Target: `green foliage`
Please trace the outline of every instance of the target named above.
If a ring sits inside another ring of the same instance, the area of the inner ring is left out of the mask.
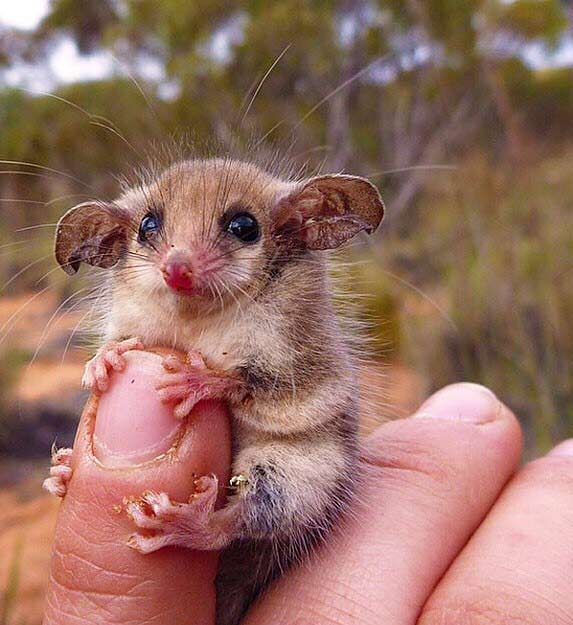
[[[496,23],[498,27],[506,29],[526,39],[540,38],[550,43],[555,41],[563,32],[566,26],[566,19],[562,5],[559,0],[515,0],[508,3],[497,3],[496,8]]]
[[[119,17],[113,0],[99,0],[95,2],[88,0],[56,0],[52,3],[50,12],[40,25],[38,36],[42,38],[50,37],[54,32],[66,32],[74,38],[82,52],[89,52],[100,44],[105,32],[109,27],[117,22]]]
[[[573,271],[569,250],[573,249],[573,213],[570,208],[573,184],[568,173],[569,153],[537,165],[521,175],[517,186],[513,170],[503,167],[494,172],[484,156],[475,155],[459,167],[454,180],[439,179],[428,189],[417,231],[408,238],[412,271],[411,280],[438,304],[453,321],[454,327],[436,310],[429,309],[421,299],[401,317],[406,358],[426,374],[435,388],[464,378],[489,385],[523,417],[531,423],[537,448],[544,450],[560,438],[573,435],[573,364],[570,357],[573,349],[573,336],[570,320],[573,316],[573,281],[566,279]],[[401,242],[388,242],[388,262],[393,263]],[[427,274],[420,279],[419,268],[426,265]]]

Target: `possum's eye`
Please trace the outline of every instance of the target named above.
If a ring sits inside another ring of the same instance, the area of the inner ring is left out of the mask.
[[[147,213],[143,218],[140,224],[139,229],[138,237],[141,243],[147,241],[155,235],[159,231],[160,225],[158,217],[151,213]]]
[[[260,229],[257,221],[249,212],[240,212],[242,213],[235,214],[229,221],[226,227],[227,232],[245,243],[254,243],[258,241],[260,237]]]

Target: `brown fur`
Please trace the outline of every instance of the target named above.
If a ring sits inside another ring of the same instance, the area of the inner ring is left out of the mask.
[[[238,488],[227,504],[238,509],[237,529],[222,556],[218,584],[218,625],[234,625],[261,590],[287,567],[301,559],[329,530],[349,503],[355,478],[356,438],[356,388],[352,355],[333,309],[323,249],[337,247],[361,230],[372,231],[382,219],[383,206],[376,189],[365,180],[346,176],[324,176],[300,183],[282,180],[248,163],[216,159],[180,162],[148,185],[126,191],[114,204],[114,213],[123,217],[115,223],[101,207],[94,210],[98,225],[82,229],[72,241],[64,226],[56,247],[61,264],[74,259],[109,265],[109,259],[98,247],[92,259],[84,250],[94,250],[93,238],[104,242],[111,226],[117,263],[112,272],[110,308],[106,316],[105,340],[138,336],[145,345],[199,350],[212,368],[242,377],[244,393],[228,397],[234,419],[234,450],[233,473],[247,476],[249,485]],[[194,298],[178,296],[165,285],[158,264],[173,249],[190,249],[204,260],[196,278],[207,286]],[[261,241],[253,245],[238,245],[220,230],[227,213],[241,206],[254,215],[262,228]],[[152,246],[143,246],[136,237],[138,223],[152,209],[163,219],[162,231]],[[90,223],[85,207],[71,214],[76,223]],[[204,267],[217,266],[212,276]],[[118,228],[123,228],[123,240],[117,237]],[[72,220],[69,213],[62,225]]]

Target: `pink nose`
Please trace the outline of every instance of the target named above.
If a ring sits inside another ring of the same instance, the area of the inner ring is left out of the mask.
[[[192,267],[189,262],[179,259],[169,259],[163,263],[161,268],[166,284],[173,289],[177,291],[191,291],[193,288],[193,280]]]

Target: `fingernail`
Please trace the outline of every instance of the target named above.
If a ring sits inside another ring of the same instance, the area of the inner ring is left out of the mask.
[[[547,455],[554,457],[573,457],[573,439],[569,439],[562,442],[552,449]]]
[[[155,388],[156,381],[162,370],[162,357],[148,352],[131,352],[126,354],[126,366],[123,372],[112,372],[109,389],[99,398],[93,438],[94,455],[107,467],[125,467],[140,464],[158,457],[167,452],[172,447],[182,423],[173,416],[173,408],[162,403]]]
[[[444,388],[433,395],[421,406],[414,416],[418,418],[440,419],[454,421],[468,422],[480,424],[495,420],[503,406],[493,392],[481,385],[470,383],[459,383]]]

